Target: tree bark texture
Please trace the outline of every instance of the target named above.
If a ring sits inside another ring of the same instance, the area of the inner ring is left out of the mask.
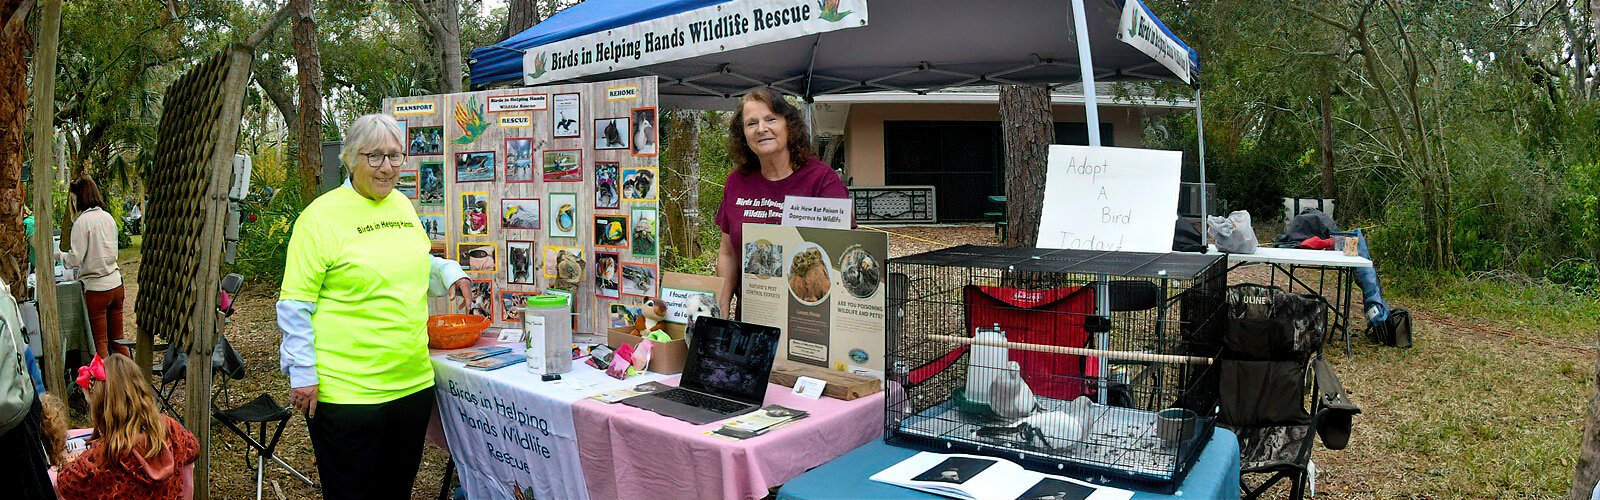
[[[507,5],[507,19],[499,39],[504,40],[529,28],[541,22],[543,18],[539,8],[540,0],[508,0]]]
[[[303,202],[309,202],[317,192],[321,169],[322,89],[322,74],[316,22],[313,16],[315,7],[314,0],[293,0],[293,42],[298,73],[299,101],[297,111],[298,119],[293,125],[296,148],[296,162],[300,170],[300,195]]]
[[[33,41],[27,29],[18,29],[10,33],[0,33],[0,279],[11,286],[12,297],[23,301],[27,288],[21,285],[26,277],[27,241],[24,236],[23,211],[26,195],[21,180],[23,157],[25,151],[24,134],[26,121],[24,113],[27,107],[26,77],[28,73],[25,54]],[[23,0],[0,0],[0,22],[11,19],[23,6]]]
[[[700,171],[700,158],[699,143],[701,131],[701,112],[697,110],[680,109],[663,111],[661,122],[663,153],[661,164],[663,175],[663,212],[662,237],[678,259],[692,258],[699,255],[701,250],[698,239],[700,228],[699,205]]]
[[[1580,445],[1580,452],[1569,494],[1570,500],[1587,500],[1591,498],[1596,484],[1600,477],[1600,378],[1597,378],[1591,392],[1588,404],[1583,436]],[[1600,355],[1596,356],[1595,372],[1600,376]],[[1597,345],[1600,345],[1600,332],[1597,332]]]
[[[1333,148],[1334,144],[1334,136],[1331,89],[1325,84],[1322,89],[1320,103],[1321,125],[1321,169],[1322,197],[1329,199],[1337,198],[1336,193],[1334,158]]]
[[[1055,136],[1048,89],[1041,86],[1019,85],[1001,86],[999,100],[1004,150],[1007,205],[1006,218],[1008,226],[1004,247],[1035,247],[1040,220],[1047,169],[1048,149]]]
[[[410,0],[413,9],[428,29],[428,35],[434,46],[440,65],[439,93],[456,93],[462,91],[462,60],[460,42],[459,13],[459,2],[455,0]]]

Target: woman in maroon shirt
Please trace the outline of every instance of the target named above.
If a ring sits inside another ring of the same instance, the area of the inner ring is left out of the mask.
[[[835,172],[813,155],[809,133],[800,111],[772,89],[762,87],[747,93],[729,123],[729,152],[736,168],[727,176],[723,199],[715,219],[722,233],[717,262],[718,275],[724,280],[718,306],[735,318],[729,302],[737,291],[741,275],[742,223],[778,224],[781,220],[785,196],[848,198],[848,191]]]

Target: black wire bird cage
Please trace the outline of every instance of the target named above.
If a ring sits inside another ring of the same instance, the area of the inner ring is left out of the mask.
[[[1213,434],[1217,402],[1217,376],[1210,363],[1220,350],[1228,267],[1221,256],[988,247],[968,245],[893,259],[888,263],[890,316],[887,346],[890,388],[886,401],[885,440],[893,444],[946,453],[970,453],[1002,457],[1041,472],[1075,474],[1097,482],[1173,491]]]

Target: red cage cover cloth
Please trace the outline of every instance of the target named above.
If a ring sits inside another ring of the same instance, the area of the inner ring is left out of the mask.
[[[977,328],[985,328],[997,325],[1006,335],[1008,341],[1013,342],[1072,347],[1085,347],[1090,336],[1084,327],[1085,318],[1093,312],[1095,303],[1094,290],[1089,287],[1067,287],[1041,290],[969,285],[964,288],[964,300],[967,312],[969,336]],[[1069,400],[1088,393],[1089,384],[1082,382],[1085,375],[1085,356],[1049,353],[1011,349],[1008,358],[1021,366],[1023,378],[1037,396]]]

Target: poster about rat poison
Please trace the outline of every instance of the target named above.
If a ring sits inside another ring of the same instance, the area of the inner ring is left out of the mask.
[[[883,379],[884,368],[883,357],[887,290],[884,275],[888,243],[886,234],[880,232],[753,224],[744,224],[740,314],[743,321],[782,328],[778,360],[808,364]]]

